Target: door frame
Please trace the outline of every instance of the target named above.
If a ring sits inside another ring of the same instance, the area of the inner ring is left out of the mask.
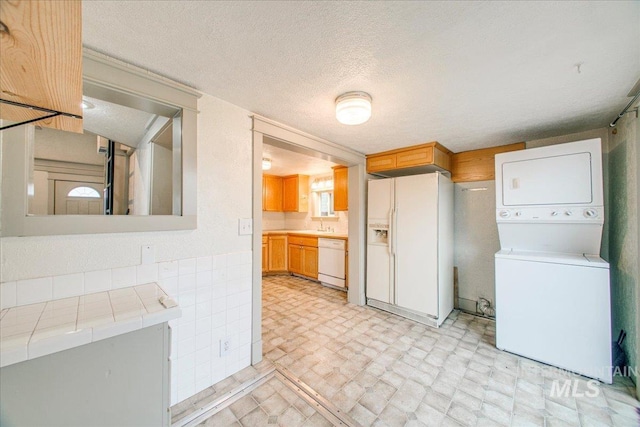
[[[251,362],[254,366],[262,360],[262,184],[262,160],[264,140],[275,141],[288,150],[309,154],[349,167],[348,190],[349,195],[348,226],[348,250],[349,256],[348,277],[349,287],[347,295],[348,302],[359,305],[365,305],[366,201],[365,197],[366,173],[366,159],[364,154],[303,132],[258,115],[252,115],[253,123],[252,129],[253,139],[253,191],[252,210],[253,222],[252,251],[252,335]]]

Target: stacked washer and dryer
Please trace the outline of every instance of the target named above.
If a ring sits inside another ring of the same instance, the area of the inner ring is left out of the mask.
[[[600,138],[499,154],[495,156],[496,185],[496,213],[501,249],[495,256],[496,274],[496,346],[500,349],[609,383],[612,383],[611,350],[611,322],[609,264],[599,257],[604,220],[602,155]]]

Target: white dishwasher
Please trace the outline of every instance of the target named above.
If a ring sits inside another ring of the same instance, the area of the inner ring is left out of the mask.
[[[319,238],[318,243],[319,252],[318,257],[318,278],[322,284],[345,288],[345,241],[341,239]]]

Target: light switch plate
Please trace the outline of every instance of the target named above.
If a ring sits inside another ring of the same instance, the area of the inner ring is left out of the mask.
[[[155,263],[155,246],[151,245],[143,245],[141,251],[141,264],[151,264]]]
[[[239,221],[239,235],[251,235],[252,233],[252,219],[250,218],[240,218]]]

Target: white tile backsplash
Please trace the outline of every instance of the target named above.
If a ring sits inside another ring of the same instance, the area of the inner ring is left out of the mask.
[[[136,283],[136,266],[128,266],[130,267],[115,268],[111,270],[112,274],[112,289],[116,289],[126,287],[134,286]]]
[[[179,273],[179,261],[175,261],[163,262],[159,263],[159,279],[163,279],[173,277],[178,277]]]
[[[157,282],[159,277],[158,270],[158,265],[155,263],[151,264],[145,264],[136,266],[136,280],[138,284],[143,284],[148,283]]]
[[[212,269],[215,270],[226,270],[227,266],[227,255],[225,254],[219,254],[221,255],[216,255],[212,257]]]
[[[196,276],[196,285],[198,289],[202,288],[211,289],[212,283],[213,283],[212,278],[212,273],[209,269],[208,271],[202,271],[197,273]]]
[[[103,270],[87,272],[84,273],[84,289],[86,294],[101,292],[110,290],[111,288],[112,279],[111,270],[107,269],[108,270]]]
[[[84,273],[79,273],[75,274],[63,275],[53,277],[53,299],[58,299],[81,295],[84,293],[84,283],[85,277]]]
[[[213,256],[207,256],[205,257],[201,257],[197,258],[196,265],[196,272],[212,271],[213,260]]]
[[[31,279],[17,281],[16,290],[16,305],[24,305],[48,301],[53,299],[53,281],[52,277],[47,277],[43,278]]]
[[[172,334],[172,358],[171,405],[179,402],[237,372],[250,364],[251,325],[251,251],[234,253],[223,254],[73,274],[0,283],[0,309],[84,295],[82,300],[89,304],[96,303],[89,295],[108,290],[116,300],[122,288],[156,281],[167,293],[178,301],[182,311],[182,318],[171,320]],[[103,338],[135,328],[140,319],[133,319],[120,325],[122,329],[117,331],[95,325],[93,335]],[[220,357],[220,340],[231,338],[231,351],[224,357]],[[42,341],[41,348],[34,347],[35,352],[46,348],[46,341]],[[122,316],[126,314],[133,307],[123,307]],[[70,340],[85,339],[79,336]]]
[[[195,274],[197,270],[197,262],[196,258],[189,258],[191,259],[187,259],[179,260],[179,276],[182,276],[191,274]]]
[[[15,306],[17,305],[16,281],[0,283],[0,309],[3,309]]]
[[[178,278],[178,288],[179,294],[190,291],[195,291],[196,287],[196,274],[187,274],[185,275],[180,275]]]

